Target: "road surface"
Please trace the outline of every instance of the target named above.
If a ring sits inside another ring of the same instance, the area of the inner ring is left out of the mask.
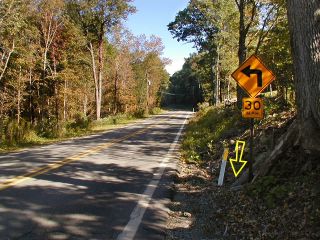
[[[99,240],[114,239],[118,240],[131,239],[164,239],[164,222],[166,218],[166,206],[169,200],[169,177],[167,173],[175,167],[175,161],[177,142],[187,118],[191,116],[191,112],[179,111],[172,111],[125,127],[99,134],[55,144],[28,149],[20,152],[0,155],[0,240],[16,239],[45,240],[59,240],[72,239]]]

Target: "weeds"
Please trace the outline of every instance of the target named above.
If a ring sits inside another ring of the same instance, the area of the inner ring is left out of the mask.
[[[265,204],[268,208],[274,208],[285,199],[288,195],[292,188],[288,183],[281,184],[278,179],[274,176],[267,176],[260,178],[253,184],[248,186],[246,190],[248,195],[255,199],[263,199]]]
[[[235,110],[210,107],[205,108],[201,108],[201,109],[187,127],[186,132],[184,138],[182,142],[182,154],[185,161],[191,163],[196,163],[200,164],[208,161],[215,158],[218,152],[217,149],[222,146],[219,146],[219,142],[227,135],[230,134],[230,130],[236,129],[237,123],[239,120],[239,114],[235,114]]]
[[[16,120],[11,121],[5,120],[1,129],[0,140],[0,151],[12,150],[18,148],[38,144],[43,144],[50,143],[66,139],[72,137],[77,137],[92,133],[104,131],[114,127],[115,125],[119,125],[129,123],[140,118],[146,118],[144,112],[141,112],[133,114],[120,114],[107,117],[97,121],[94,121],[78,114],[73,121],[66,122],[62,121],[56,121],[52,119],[47,121],[43,120],[40,124],[36,124],[32,125],[22,119],[19,124]],[[156,108],[150,111],[151,114],[158,114],[162,111],[160,108]]]

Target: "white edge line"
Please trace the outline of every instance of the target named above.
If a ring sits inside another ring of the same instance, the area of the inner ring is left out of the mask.
[[[154,193],[157,187],[167,165],[173,151],[175,149],[185,125],[188,119],[189,113],[185,119],[176,136],[174,140],[171,144],[170,148],[165,158],[161,161],[159,170],[155,173],[153,179],[149,183],[141,198],[132,212],[130,216],[130,220],[129,221],[121,233],[118,235],[117,240],[133,240],[140,225],[145,212],[148,207]]]

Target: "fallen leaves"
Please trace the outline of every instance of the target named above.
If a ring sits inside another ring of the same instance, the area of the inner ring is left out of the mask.
[[[167,239],[284,239],[320,239],[320,163],[316,161],[311,163],[309,167],[300,166],[294,148],[285,153],[273,167],[272,176],[267,176],[266,181],[258,181],[253,184],[240,188],[236,191],[230,190],[230,186],[234,181],[234,175],[227,169],[224,186],[218,188],[217,183],[221,159],[217,159],[203,166],[182,164],[180,173],[176,185],[177,194],[170,209],[177,213],[170,216]],[[265,119],[257,131],[257,145],[256,152],[265,151],[263,146],[268,140],[265,136],[265,131],[270,132],[277,138],[284,132],[294,116],[294,112],[283,112]],[[185,222],[185,227],[179,227]],[[295,171],[300,167],[302,171]],[[259,142],[261,136],[263,141]]]

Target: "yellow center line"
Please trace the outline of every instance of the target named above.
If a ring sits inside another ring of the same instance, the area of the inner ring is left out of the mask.
[[[51,163],[45,166],[34,169],[27,173],[19,176],[17,176],[0,183],[0,191],[7,189],[34,177],[48,172],[59,168],[74,161],[80,160],[80,159],[84,157],[95,153],[100,152],[105,149],[110,147],[115,144],[123,141],[129,138],[143,133],[147,131],[151,126],[149,126],[141,130],[136,131],[123,137],[116,139],[106,143],[101,144],[88,150],[75,155],[71,156],[59,161]]]

